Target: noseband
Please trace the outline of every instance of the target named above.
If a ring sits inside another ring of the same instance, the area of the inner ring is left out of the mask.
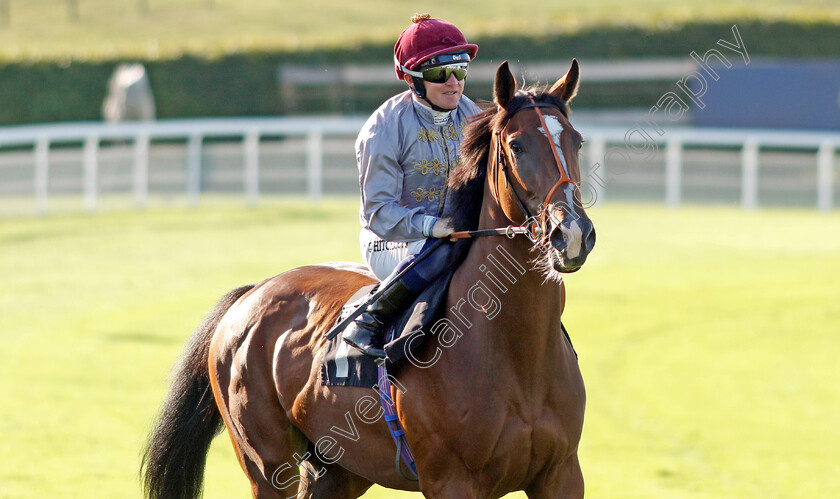
[[[557,168],[560,174],[560,178],[549,191],[540,207],[537,215],[533,215],[517,193],[511,178],[502,153],[502,146],[501,137],[510,122],[509,119],[502,128],[496,132],[496,146],[495,171],[501,170],[505,177],[506,182],[520,210],[525,217],[525,222],[519,226],[510,226],[506,228],[457,232],[451,235],[452,239],[493,235],[504,235],[512,237],[518,234],[524,234],[533,242],[537,242],[547,236],[550,200],[561,185],[568,183],[575,185],[574,181],[569,177],[558,154],[556,146],[553,141],[544,117],[540,107],[553,108],[563,112],[558,106],[552,103],[535,101],[533,97],[529,97],[530,102],[517,109],[514,114],[525,109],[533,108],[536,112],[551,148]]]

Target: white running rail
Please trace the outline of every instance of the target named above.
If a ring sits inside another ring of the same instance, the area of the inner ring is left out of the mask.
[[[32,150],[32,194],[37,215],[45,215],[48,207],[51,147],[55,144],[80,144],[83,164],[83,195],[87,210],[96,211],[98,204],[100,145],[105,141],[124,141],[133,145],[132,194],[136,206],[145,207],[149,191],[150,144],[157,139],[186,141],[186,193],[191,203],[197,204],[201,193],[202,159],[203,141],[219,137],[241,137],[242,170],[245,201],[249,204],[257,204],[260,194],[260,150],[262,137],[291,137],[305,140],[307,195],[312,202],[319,202],[323,193],[324,139],[330,137],[354,138],[364,122],[363,118],[337,117],[279,117],[260,118],[169,120],[115,124],[92,122],[49,124],[0,128],[0,156],[10,146]],[[650,126],[619,127],[615,126],[578,125],[587,142],[584,152],[589,173],[596,172],[590,186],[598,200],[603,200],[611,167],[608,160],[613,152],[632,162],[651,160],[658,151],[664,159],[664,200],[667,206],[675,207],[683,203],[684,152],[686,148],[740,148],[740,203],[745,210],[755,209],[759,204],[759,180],[763,148],[798,150],[814,154],[816,206],[820,211],[830,212],[834,206],[836,149],[840,143],[840,133],[834,132],[756,129],[711,129],[680,127],[666,128],[662,135],[656,134]],[[352,158],[352,147],[346,153]]]

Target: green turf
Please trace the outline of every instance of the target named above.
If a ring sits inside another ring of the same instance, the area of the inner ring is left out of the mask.
[[[532,35],[574,30],[595,25],[636,25],[666,29],[678,23],[729,20],[839,21],[840,13],[834,0],[803,0],[793,3],[783,0],[695,0],[677,3],[667,0],[649,0],[643,3],[618,0],[592,0],[571,5],[565,2],[543,2],[526,9],[520,3],[501,0],[450,2],[431,0],[418,5],[401,2],[321,0],[299,3],[270,0],[145,0],[78,0],[78,20],[71,20],[67,1],[8,0],[11,7],[7,26],[0,25],[0,59],[76,58],[169,57],[184,52],[210,55],[256,49],[294,49],[392,42],[414,12],[421,10],[454,22],[471,36],[518,33]],[[144,2],[150,7],[146,13],[138,7]]]
[[[795,498],[840,496],[840,427],[835,423],[840,409],[840,336],[840,214],[821,215],[809,210],[743,212],[734,208],[688,207],[673,211],[646,205],[610,205],[591,211],[598,233],[598,246],[583,270],[567,278],[568,298],[565,320],[578,351],[589,397],[580,456],[591,498]],[[355,200],[330,200],[317,207],[295,202],[269,202],[256,209],[212,203],[197,210],[177,209],[0,220],[0,470],[0,497],[30,498],[61,497],[140,497],[136,475],[140,447],[166,388],[165,377],[188,334],[219,296],[229,289],[310,262],[358,258]],[[248,497],[248,488],[225,436],[213,442],[207,476],[207,499]],[[375,489],[369,498],[420,497]]]

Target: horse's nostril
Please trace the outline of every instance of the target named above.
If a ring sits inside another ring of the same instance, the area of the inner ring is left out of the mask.
[[[587,252],[591,252],[594,247],[596,240],[596,232],[593,226],[585,238],[585,247]]]
[[[555,249],[560,250],[564,249],[568,244],[568,235],[563,232],[558,225],[552,232],[550,239],[552,245]]]

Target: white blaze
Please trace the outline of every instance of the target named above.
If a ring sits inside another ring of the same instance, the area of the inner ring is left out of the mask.
[[[538,128],[542,133],[546,134],[549,139],[554,145],[563,168],[567,177],[571,178],[561,146],[561,135],[563,131],[563,127],[558,118],[555,116],[544,116],[544,119],[549,130],[549,134],[541,127]]]
[[[542,127],[538,129],[547,136],[554,146],[563,168],[567,177],[571,178],[562,148],[561,143],[561,135],[563,131],[563,127],[559,120],[556,116],[544,116],[545,121],[548,128],[548,135]],[[566,244],[566,256],[570,258],[576,258],[581,253],[582,245],[582,231],[576,220],[572,220],[568,228],[561,224],[560,229],[564,237]],[[562,186],[566,195],[566,208],[571,212],[575,210],[575,206],[573,200],[573,189],[567,189],[571,184]],[[562,219],[558,216],[557,220]]]
[[[582,243],[582,231],[576,220],[573,220],[569,225],[569,229],[562,225],[561,225],[560,229],[567,243],[566,254],[569,258],[574,258],[578,257],[581,251]]]

